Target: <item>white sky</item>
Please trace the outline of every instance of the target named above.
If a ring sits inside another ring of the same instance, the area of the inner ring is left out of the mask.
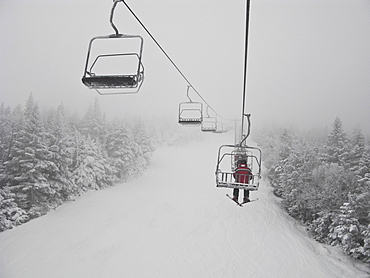
[[[247,111],[251,113],[254,127],[270,122],[295,123],[309,128],[313,126],[330,126],[337,116],[341,118],[346,128],[351,129],[358,125],[366,132],[370,132],[370,35],[370,0],[251,0],[248,74]],[[62,102],[72,112],[80,110],[84,113],[97,96],[103,109],[110,116],[127,113],[135,115],[158,114],[169,114],[176,122],[179,102],[186,101],[186,83],[122,4],[118,3],[114,21],[121,33],[142,35],[145,41],[143,59],[145,70],[145,80],[141,91],[135,95],[101,96],[85,87],[81,82],[89,39],[95,36],[113,34],[109,19],[112,1],[80,0],[0,0],[0,102],[14,107],[18,104],[24,104],[31,91],[41,107],[56,107]],[[194,86],[219,114],[227,118],[240,118],[242,103],[244,46],[245,0],[165,0],[126,0],[130,6]]]

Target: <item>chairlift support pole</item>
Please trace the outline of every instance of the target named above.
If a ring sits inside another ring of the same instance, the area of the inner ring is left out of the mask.
[[[246,0],[246,20],[245,39],[245,50],[244,69],[244,75],[243,94],[242,114],[241,116],[242,126],[242,135],[244,132],[244,122],[245,110],[246,100],[247,80],[247,69],[248,49],[248,44],[249,28],[249,24],[250,4],[250,0]],[[241,142],[240,144],[246,140],[246,136]],[[249,132],[248,130],[248,134],[249,136]]]

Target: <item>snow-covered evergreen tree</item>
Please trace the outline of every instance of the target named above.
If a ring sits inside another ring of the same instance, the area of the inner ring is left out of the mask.
[[[359,163],[364,153],[365,149],[365,139],[360,129],[355,130],[355,131],[353,139],[351,140],[351,144],[347,164],[353,172],[357,173],[359,169]]]
[[[141,167],[145,169],[150,160],[152,152],[154,151],[154,149],[151,143],[150,135],[144,122],[139,119],[137,119],[133,128],[134,142],[140,146],[140,154],[137,155],[138,160],[144,159],[144,160],[141,165]]]
[[[364,151],[359,161],[359,164],[357,168],[356,173],[358,180],[360,186],[364,187],[365,190],[369,188],[370,186],[370,146],[365,146]]]
[[[106,145],[105,147],[108,156],[111,162],[111,165],[115,167],[115,175],[120,179],[126,179],[134,175],[136,165],[134,164],[135,157],[135,153],[134,149],[138,146],[134,144],[132,132],[127,128],[125,128],[123,123],[118,121],[112,123],[109,129],[106,141]]]
[[[91,139],[98,141],[103,144],[105,139],[107,125],[106,124],[105,117],[102,112],[99,104],[98,99],[95,99],[94,105],[89,107],[88,111],[87,111],[81,124],[81,129],[80,127],[81,132],[85,135],[89,135]]]
[[[326,143],[324,147],[323,160],[328,163],[335,163],[339,165],[346,165],[349,155],[349,146],[346,133],[344,132],[341,119],[337,117],[333,124],[333,128],[330,134],[328,135]]]
[[[68,200],[73,198],[73,193],[75,190],[74,186],[70,179],[71,173],[69,167],[72,163],[72,157],[74,152],[72,136],[71,137],[65,117],[63,105],[60,105],[56,112],[52,111],[49,116],[47,121],[46,128],[47,131],[45,140],[47,144],[49,154],[48,157],[48,161],[52,163],[56,166],[48,174],[48,180],[51,186],[59,192],[61,200]]]
[[[328,237],[332,240],[331,243],[332,246],[340,245],[344,253],[357,257],[360,255],[355,253],[359,248],[363,242],[361,235],[360,224],[358,220],[355,216],[355,211],[353,208],[353,201],[351,198],[348,203],[344,203],[340,208],[340,213],[334,218],[332,223],[329,228],[330,231]]]
[[[5,108],[4,104],[2,103],[0,107],[0,162],[3,162],[6,157],[7,149],[8,151],[10,141],[11,139],[12,123],[11,112],[9,107]]]
[[[310,231],[313,235],[315,239],[316,240],[322,243],[325,243],[330,244],[331,241],[329,240],[328,236],[330,232],[329,226],[330,227],[333,221],[333,218],[335,214],[332,212],[327,212],[321,211],[317,213],[318,217],[314,220],[312,222],[310,226]]]
[[[90,189],[97,190],[113,184],[114,179],[114,171],[111,165],[108,164],[107,159],[103,152],[102,148],[99,143],[95,142],[89,137],[84,137],[76,131],[75,136],[75,144],[76,148],[74,158],[71,176],[71,180],[78,190],[77,195]]]
[[[362,236],[364,241],[364,246],[357,251],[359,253],[362,255],[362,259],[364,262],[369,264],[370,262],[370,224],[369,224],[366,229],[362,232]]]
[[[0,188],[2,188],[5,184],[4,180],[6,175],[5,166],[4,168],[4,163],[7,158],[7,155],[9,147],[11,142],[12,132],[12,120],[11,115],[10,108],[5,108],[3,102],[0,107]]]
[[[9,154],[9,158],[5,163],[8,179],[8,183],[12,192],[16,193],[16,200],[20,207],[26,210],[31,218],[45,213],[49,208],[49,206],[55,206],[55,203],[60,203],[57,190],[51,186],[47,179],[50,173],[56,169],[56,165],[49,160],[50,154],[47,144],[44,127],[40,115],[38,107],[34,102],[32,93],[27,101],[24,116],[21,123],[21,129],[16,131],[14,144],[10,150]]]
[[[0,188],[0,232],[5,230],[10,229],[27,221],[28,217],[26,212],[20,208],[18,206],[14,201],[15,194],[10,192],[9,187]]]

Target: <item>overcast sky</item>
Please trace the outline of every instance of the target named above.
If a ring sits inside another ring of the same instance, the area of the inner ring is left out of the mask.
[[[370,134],[370,0],[251,0],[247,101],[246,108],[252,115],[253,126],[260,126],[270,122],[295,124],[309,128],[316,126],[330,126],[336,117],[340,117],[348,130],[358,126]],[[81,83],[89,40],[94,36],[113,34],[109,19],[112,0],[0,0],[0,101],[13,108],[18,104],[24,105],[31,91],[41,107],[56,107],[62,102],[68,110],[85,112],[89,104],[98,98],[102,108],[109,116],[125,114],[140,115],[167,114],[177,120],[178,103],[187,100],[186,93],[187,84],[121,2],[117,6],[114,21],[121,33],[142,35],[144,39],[143,61],[145,68],[145,80],[140,92],[135,95],[101,96]],[[126,0],[130,6],[197,90],[218,113],[226,118],[240,118],[242,104],[245,14],[245,0],[156,0]]]

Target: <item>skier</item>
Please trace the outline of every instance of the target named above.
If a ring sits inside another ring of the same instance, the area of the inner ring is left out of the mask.
[[[247,166],[247,161],[243,159],[237,162],[237,167],[233,175],[235,179],[235,182],[244,184],[248,184],[252,178],[252,173],[251,169]],[[236,202],[238,202],[239,193],[239,189],[234,187],[233,192],[233,197],[232,199]],[[245,203],[250,202],[249,195],[249,190],[244,189],[244,196],[243,203]]]

